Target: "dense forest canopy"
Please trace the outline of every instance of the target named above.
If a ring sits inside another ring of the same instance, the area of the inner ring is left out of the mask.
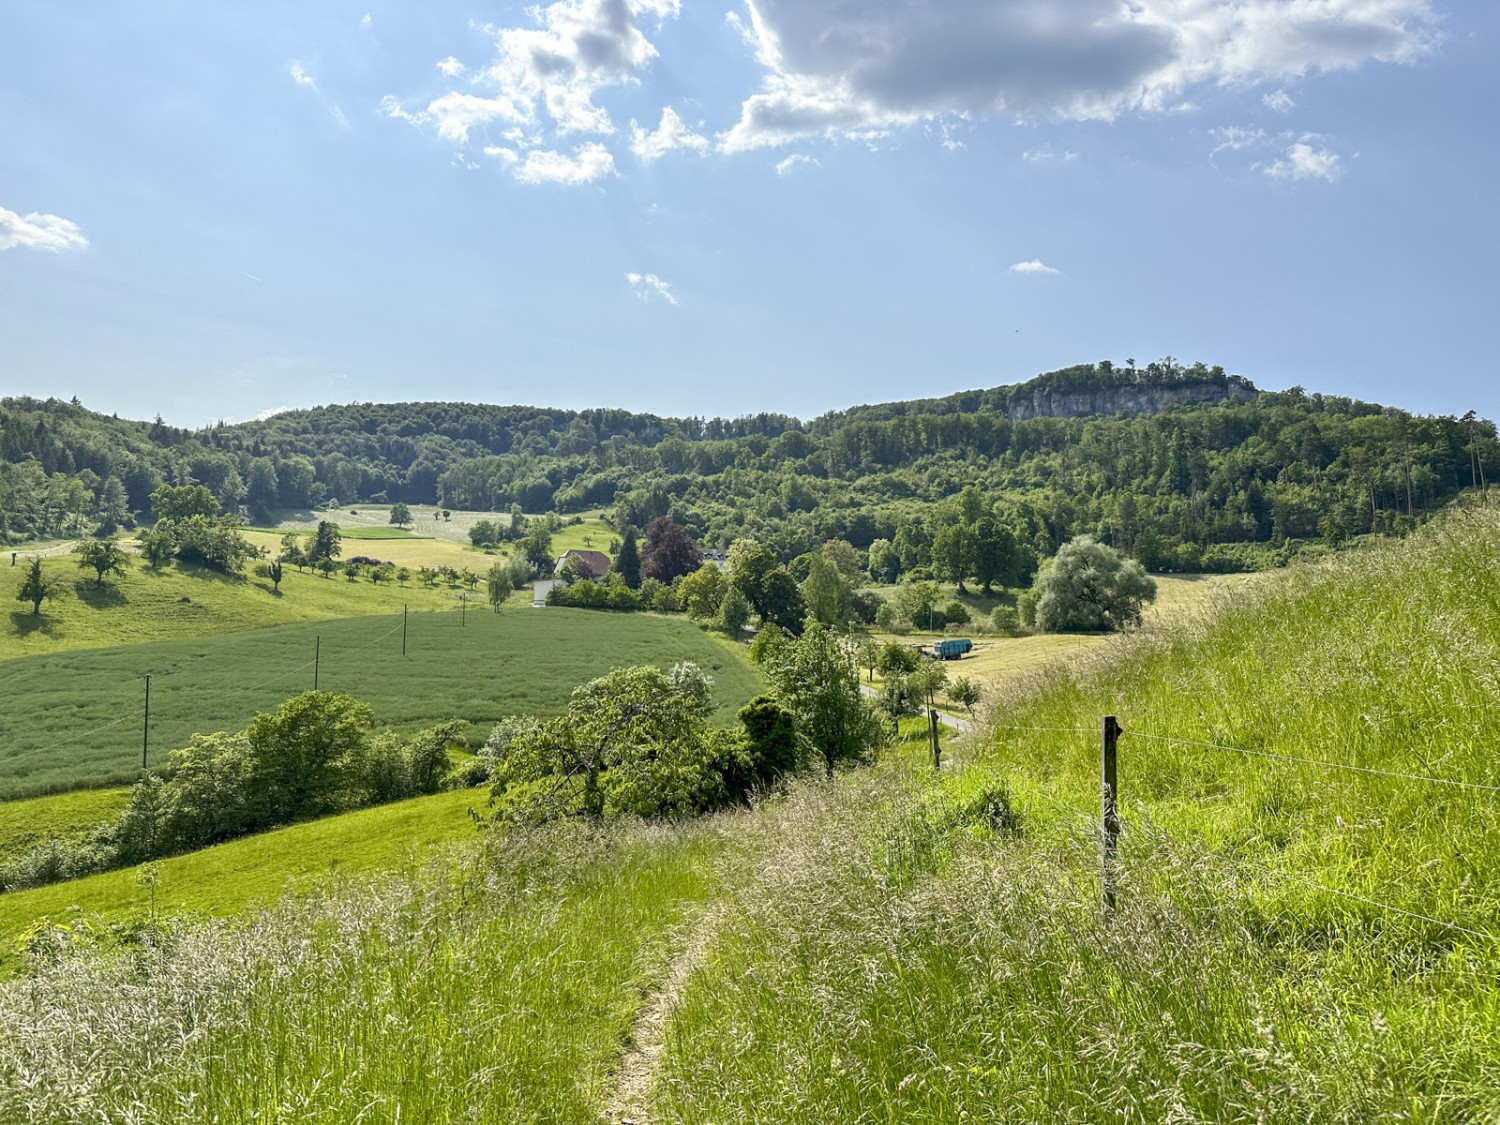
[[[359,501],[440,504],[453,508],[568,512],[608,507],[621,528],[669,514],[708,546],[752,535],[788,560],[831,538],[890,553],[896,573],[938,565],[933,550],[946,525],[989,519],[1030,550],[1046,555],[1072,535],[1087,533],[1134,553],[1150,566],[1235,568],[1302,540],[1337,542],[1362,533],[1399,531],[1500,465],[1495,426],[1472,417],[1431,417],[1301,390],[1258,392],[1248,380],[1200,364],[1185,367],[1170,358],[1141,367],[1105,362],[1053,371],[1021,384],[927,399],[853,407],[808,421],[766,413],[734,419],[666,418],[614,409],[570,410],[452,403],[353,404],[282,413],[265,420],[193,431],[95,414],[75,402],[0,399],[0,534],[12,542],[151,521],[150,494],[161,484],[202,484],[229,510],[264,518],[273,511]],[[958,495],[977,497],[982,510],[954,515]]]

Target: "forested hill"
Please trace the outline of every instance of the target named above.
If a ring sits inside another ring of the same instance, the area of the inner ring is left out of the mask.
[[[457,508],[568,512],[607,506],[620,527],[669,513],[711,545],[753,534],[789,559],[828,539],[846,539],[861,549],[885,539],[907,569],[929,563],[937,536],[953,520],[995,520],[1041,555],[1074,533],[1094,533],[1160,567],[1235,567],[1285,553],[1307,539],[1335,542],[1369,531],[1399,531],[1500,463],[1494,425],[1467,417],[1417,417],[1392,408],[1302,392],[1259,392],[1244,378],[1167,359],[1141,368],[1105,363],[1066,368],[1020,384],[929,399],[850,408],[806,422],[770,413],[734,419],[666,418],[623,411],[432,403],[330,406],[193,432],[103,416],[58,400],[0,399],[0,533],[14,540],[150,519],[149,494],[162,481],[208,485],[226,507],[255,515],[340,501],[438,503]],[[958,494],[983,512],[954,516]]]

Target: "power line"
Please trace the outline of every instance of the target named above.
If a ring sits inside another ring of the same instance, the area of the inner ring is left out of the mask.
[[[0,759],[0,769],[39,755],[51,752],[110,729],[123,723],[132,721],[144,713],[144,707],[137,707],[128,713],[110,722],[42,747]],[[306,661],[250,687],[237,689],[244,694],[253,694],[302,672],[313,665],[313,661]],[[349,651],[357,653],[369,648],[400,630],[399,624],[388,631]]]
[[[1140,738],[1182,745],[1194,746],[1250,756],[1405,780],[1439,784],[1491,793],[1500,792],[1500,785],[1490,785],[1446,778],[1419,775],[1266,751],[1251,750],[1204,741],[1180,738],[1127,730],[1125,734]]]

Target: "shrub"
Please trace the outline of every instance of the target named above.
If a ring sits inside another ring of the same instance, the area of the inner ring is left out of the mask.
[[[991,621],[995,629],[1002,633],[1013,635],[1020,629],[1020,617],[1016,607],[1005,605],[997,605],[991,613]]]
[[[965,625],[970,623],[972,619],[970,612],[964,604],[956,599],[953,599],[941,610],[947,625]]]

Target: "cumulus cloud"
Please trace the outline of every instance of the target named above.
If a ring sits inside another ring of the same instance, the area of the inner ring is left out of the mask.
[[[469,82],[487,96],[455,92],[441,95],[420,109],[411,109],[389,94],[381,105],[386,115],[418,125],[435,124],[443,138],[467,143],[470,129],[497,119],[565,134],[611,134],[615,128],[606,110],[594,102],[595,94],[607,87],[637,82],[637,73],[659,54],[641,26],[654,19],[657,24],[680,13],[680,0],[559,0],[527,9],[533,27],[484,27],[495,43],[494,59],[477,71],[451,56],[435,64],[448,79],[467,75]]]
[[[290,76],[296,84],[317,92],[318,88],[316,81],[312,75],[308,73],[300,62],[294,62],[290,64],[289,71]]]
[[[385,116],[418,125],[432,124],[440,136],[457,143],[467,143],[470,129],[494,121],[519,122],[529,119],[525,108],[503,97],[488,98],[470,94],[451,93],[432,100],[426,108],[415,113],[407,111],[397,99],[388,95],[380,103],[380,112]]]
[[[1018,262],[1009,267],[1009,272],[1020,274],[1060,274],[1061,271],[1045,264],[1037,258],[1027,261]]]
[[[678,149],[686,149],[702,153],[709,148],[708,138],[693,132],[669,106],[663,109],[658,128],[649,132],[637,124],[635,120],[631,120],[631,151],[645,162],[653,162],[669,152]]]
[[[590,183],[613,174],[615,170],[613,155],[600,144],[592,143],[579,146],[572,157],[554,150],[535,149],[522,154],[504,147],[490,146],[484,150],[487,155],[497,157],[512,168],[513,174],[518,181],[529,184],[554,184],[577,186]]]
[[[1338,154],[1327,148],[1315,148],[1308,137],[1286,148],[1282,158],[1264,168],[1265,174],[1275,179],[1298,181],[1312,179],[1319,179],[1329,182],[1336,181],[1344,173],[1344,167]]]
[[[1289,113],[1296,105],[1295,101],[1288,95],[1284,89],[1278,89],[1263,95],[1262,100],[1263,105],[1277,113],[1284,114]]]
[[[35,212],[24,215],[0,207],[0,251],[24,248],[62,252],[86,249],[90,244],[79,227],[73,222],[55,215]]]
[[[857,135],[945,117],[974,118],[996,115],[1031,121],[1109,119],[1127,111],[1162,112],[1180,107],[1188,90],[1199,85],[1256,85],[1377,62],[1410,63],[1433,51],[1438,34],[1430,0],[1139,0],[1127,4],[1114,0],[947,0],[872,0],[853,7],[844,0],[744,0],[747,19],[733,19],[766,71],[763,88],[742,103],[739,121],[719,139],[725,152],[780,145],[805,137]]]
[[[679,305],[679,301],[671,292],[670,284],[654,274],[626,273],[626,279],[641,299],[648,300],[655,295],[673,306]]]
[[[799,166],[816,166],[820,163],[814,158],[803,154],[792,154],[776,164],[776,171],[778,175],[785,176]]]

